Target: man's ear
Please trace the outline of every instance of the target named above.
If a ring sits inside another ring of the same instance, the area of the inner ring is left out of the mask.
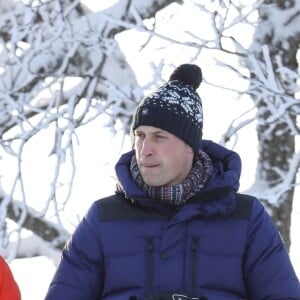
[[[188,153],[192,153],[194,155],[195,154],[193,148],[189,145],[187,144],[188,149]]]

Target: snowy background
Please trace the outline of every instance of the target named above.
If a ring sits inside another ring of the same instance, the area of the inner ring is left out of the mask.
[[[78,131],[78,139],[81,143],[76,147],[77,159],[77,173],[74,184],[71,205],[66,207],[65,216],[71,226],[67,229],[72,231],[93,201],[112,193],[114,189],[114,164],[122,152],[130,149],[130,142],[128,138],[122,146],[122,137],[113,135],[108,128],[102,128],[105,121],[99,119]],[[223,91],[211,87],[203,90],[200,86],[199,93],[203,101],[204,111],[204,138],[219,141],[224,130],[237,115],[241,108],[251,106],[251,101],[245,101],[240,102],[235,99],[223,101]],[[10,265],[21,290],[23,300],[38,300],[43,299],[56,268],[54,262],[45,256],[31,258],[15,259]],[[45,160],[51,143],[46,135],[38,136],[34,141],[40,145],[38,153],[34,151],[36,145],[27,148],[24,158],[24,176],[30,189],[28,197],[35,200],[38,207],[39,199],[42,199],[49,182],[49,166]],[[240,192],[246,191],[254,181],[256,163],[257,159],[255,123],[242,131],[237,145],[234,150],[241,155],[243,163]],[[140,84],[146,83],[150,76],[149,56],[153,53],[145,52],[142,56],[137,50],[135,36],[132,32],[120,38],[120,45],[125,48],[129,61],[136,73]],[[300,239],[298,231],[300,224],[300,191],[299,186],[296,190],[292,220],[292,235],[291,258],[297,273],[300,278]],[[219,77],[221,81],[230,82],[231,78],[216,73],[213,63],[208,60],[201,64],[205,76]],[[85,3],[91,8],[97,11],[105,5],[110,5],[115,1],[104,1],[86,0]],[[175,64],[181,64],[180,53],[172,53],[167,59]],[[9,185],[9,173],[11,166],[9,161],[5,161],[7,164],[5,168],[7,179],[3,178],[3,184]],[[41,247],[40,243],[36,240],[36,247]],[[157,60],[163,59],[159,56]],[[190,18],[191,23],[194,18]]]

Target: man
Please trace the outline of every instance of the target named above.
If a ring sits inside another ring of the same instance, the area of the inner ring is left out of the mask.
[[[0,257],[0,299],[3,300],[20,300],[21,296],[19,288],[7,263],[1,255]]]
[[[195,65],[185,64],[178,67],[172,74],[168,82],[143,100],[138,107],[133,120],[134,149],[122,156],[116,165],[116,173],[118,181],[116,194],[98,201],[93,204],[64,249],[62,258],[46,296],[47,300],[73,299],[139,300],[144,299],[191,299],[195,300],[260,299],[300,299],[299,283],[281,239],[273,223],[258,200],[250,196],[238,194],[241,163],[237,154],[214,143],[202,140],[203,115],[201,101],[196,91],[202,80],[201,69]]]

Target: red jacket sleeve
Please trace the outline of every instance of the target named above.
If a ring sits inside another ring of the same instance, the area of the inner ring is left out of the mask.
[[[17,284],[9,267],[9,266],[4,259],[0,255],[0,299],[3,300],[20,300],[21,298],[20,290]]]

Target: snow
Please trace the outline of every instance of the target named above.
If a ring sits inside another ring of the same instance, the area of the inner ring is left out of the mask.
[[[101,129],[101,124],[95,122],[93,128],[89,126],[79,130],[80,144],[76,147],[77,155],[77,175],[74,182],[72,196],[76,201],[76,207],[73,200],[65,208],[65,216],[68,223],[68,229],[73,230],[80,219],[93,201],[112,192],[114,188],[113,166],[120,152],[120,139],[111,139],[111,133],[106,129]],[[16,280],[20,286],[23,300],[36,300],[43,299],[56,268],[54,261],[57,261],[56,253],[47,253],[53,260],[43,256],[32,257],[13,260],[10,265]],[[232,122],[232,116],[236,116],[241,103],[224,101],[226,93],[231,91],[220,91],[216,94],[216,86],[201,89],[201,97],[203,101],[205,119],[204,124],[205,138],[217,141],[221,139],[220,133]],[[51,157],[48,157],[49,144],[53,142],[50,136],[40,141],[39,153],[33,153],[30,145],[26,150],[24,162],[24,176],[27,188],[28,198],[37,202],[36,207],[44,204],[44,200],[38,203],[39,199],[43,199],[46,191],[50,190],[49,183]],[[254,179],[256,157],[255,126],[249,126],[240,136],[236,150],[240,153],[243,163],[243,171],[241,181],[241,191],[247,190],[251,185]],[[149,36],[144,34],[142,41],[137,36],[141,37],[144,33],[132,32],[126,36],[127,41],[123,41],[131,55],[127,58],[132,66],[140,73],[138,77],[139,82],[148,82],[149,74],[144,75],[145,56],[150,56],[158,71],[163,53],[157,54],[152,48],[141,53],[136,45],[137,41],[142,45]],[[300,276],[300,238],[297,232],[300,224],[300,202],[295,200],[292,219],[292,237],[291,258],[299,278]],[[215,74],[215,62],[208,60],[204,61],[202,66],[205,70],[206,81],[219,82],[233,88],[239,84],[223,73]],[[119,65],[106,64],[110,70],[104,70],[110,74],[116,74],[122,72],[123,76],[111,76],[111,81],[119,80],[116,85],[123,85],[128,84],[128,92],[136,82],[128,82],[130,78],[125,70],[119,70]],[[51,57],[44,43],[45,51],[31,60],[31,71],[37,72],[42,69],[51,68],[50,60],[44,58]],[[178,58],[182,53],[183,49],[178,47],[177,52],[173,49],[167,49],[165,63],[178,62]],[[116,2],[111,0],[105,1],[85,0],[86,5],[95,12],[100,10],[95,3],[108,6],[112,5]],[[279,35],[286,34],[286,29],[283,25],[283,14],[278,14],[278,27],[275,32]],[[81,40],[85,37],[90,43],[93,36],[88,34],[85,36],[83,23],[87,20],[82,20],[82,24],[77,27]],[[260,78],[269,85],[277,89],[277,85],[273,77],[265,78],[263,72]],[[36,247],[30,247],[31,251],[35,249],[38,253],[43,245],[40,240],[30,240]],[[19,83],[22,85],[32,78],[27,76],[27,69],[19,77]],[[296,188],[295,199],[300,199],[300,187]],[[209,34],[208,28],[198,28],[202,34]],[[176,35],[171,23],[162,32],[173,30]],[[10,186],[8,177],[2,179],[3,184]],[[130,149],[130,142],[126,140],[124,148]],[[57,193],[68,193],[62,188],[58,188]],[[183,11],[186,7],[181,6],[173,9]],[[189,20],[193,23],[195,18],[190,16]],[[179,25],[187,20],[181,19],[181,23],[177,20]],[[58,44],[59,48],[63,49],[63,44]],[[90,20],[98,17],[91,15]],[[4,169],[9,171],[12,165]],[[276,13],[275,9],[268,13]],[[247,33],[243,37],[248,40]],[[160,45],[164,44],[163,40],[160,40]],[[186,42],[186,35],[182,41]],[[78,212],[74,216],[74,209]],[[223,120],[218,123],[214,120]],[[214,112],[213,117],[209,112]],[[269,53],[265,53],[267,59]],[[251,106],[250,102],[245,105]],[[115,44],[110,46],[115,48]],[[91,84],[90,88],[95,88]],[[285,110],[281,109],[278,113]],[[300,2],[296,5],[300,6]],[[0,73],[4,71],[0,69]]]
[[[43,299],[48,288],[49,283],[51,280],[55,270],[55,266],[48,258],[44,256],[32,258],[27,258],[15,260],[10,264],[11,269],[18,284],[21,290],[22,300],[39,300]]]

